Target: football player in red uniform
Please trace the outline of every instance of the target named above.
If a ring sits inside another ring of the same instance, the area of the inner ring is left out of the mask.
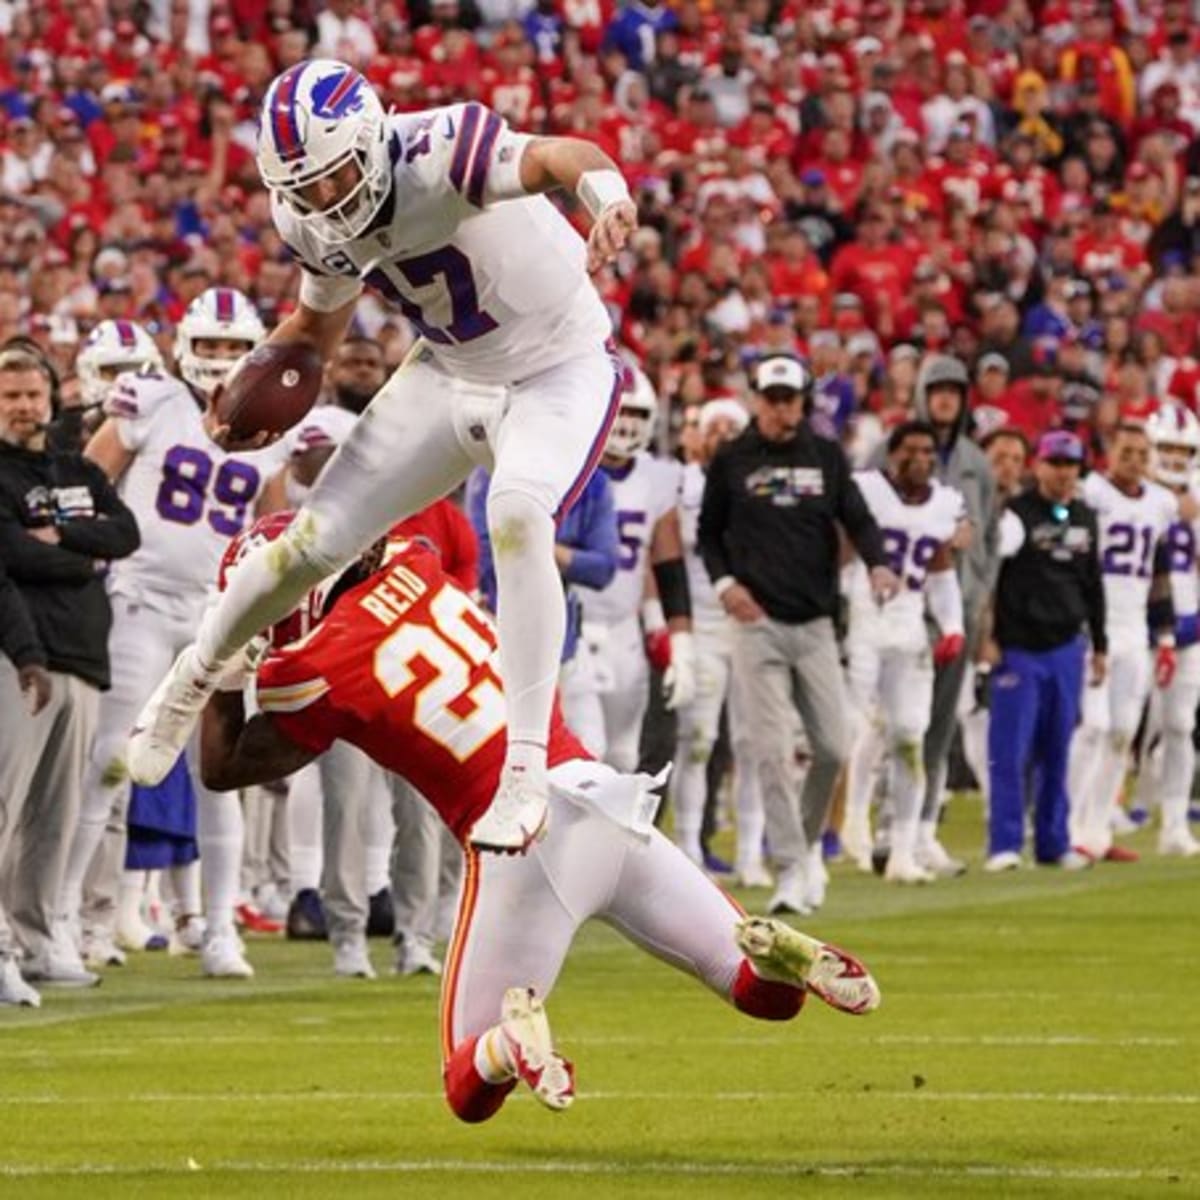
[[[553,822],[547,836],[519,858],[480,854],[468,847],[466,877],[443,982],[441,1017],[446,1094],[453,1111],[466,1122],[493,1116],[519,1079],[550,1109],[566,1108],[574,1097],[573,1068],[554,1048],[542,1000],[553,986],[575,932],[588,917],[601,917],[652,954],[696,976],[743,1012],[768,1021],[793,1018],[810,991],[838,1010],[860,1015],[876,1008],[880,998],[876,982],[857,959],[771,918],[749,917],[653,826],[659,779],[621,774],[591,759],[564,724],[556,705],[548,744]],[[221,791],[287,775],[340,738],[350,742],[418,788],[465,845],[469,829],[490,803],[505,756],[505,707],[496,665],[496,640],[488,617],[443,571],[432,545],[419,538],[379,542],[323,592],[311,593],[300,622],[272,632],[278,644],[257,667],[258,714],[246,721],[240,678],[212,697],[202,719],[202,770],[208,785]],[[247,542],[278,537],[287,522],[275,513],[232,544],[223,570],[234,570]]]

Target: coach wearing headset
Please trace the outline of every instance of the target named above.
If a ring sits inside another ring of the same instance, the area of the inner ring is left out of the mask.
[[[25,346],[0,347],[0,558],[33,620],[37,643],[52,680],[49,700],[32,719],[24,743],[10,749],[3,774],[11,787],[9,820],[16,822],[4,861],[0,861],[0,901],[26,957],[21,969],[28,980],[86,987],[97,978],[55,953],[53,935],[57,895],[79,807],[83,763],[94,731],[99,691],[110,686],[107,641],[111,615],[103,578],[109,561],[130,555],[140,544],[136,521],[98,467],[74,450],[53,450],[46,441],[52,421],[53,372],[37,352]]]
[[[745,686],[747,713],[766,811],[768,840],[779,873],[770,911],[806,913],[823,901],[825,873],[821,858],[821,840],[836,781],[848,755],[847,709],[834,625],[838,589],[840,524],[869,568],[872,587],[880,601],[896,594],[897,578],[885,564],[880,532],[853,480],[841,447],[813,432],[806,417],[811,406],[813,379],[807,368],[794,358],[775,355],[762,360],[754,375],[754,421],[743,434],[719,449],[709,468],[699,521],[698,540],[704,562],[724,607],[737,623],[733,665]],[[800,796],[795,782],[793,749],[794,707],[798,707],[812,750],[812,764]]]

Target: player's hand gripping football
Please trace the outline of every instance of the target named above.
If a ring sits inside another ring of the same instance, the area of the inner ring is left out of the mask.
[[[625,246],[638,225],[637,208],[631,200],[619,200],[610,204],[602,210],[593,225],[588,238],[588,271],[593,272],[612,260]]]
[[[276,441],[282,435],[262,430],[248,438],[238,438],[233,435],[231,425],[222,423],[217,415],[217,403],[224,389],[224,384],[217,386],[207,400],[203,420],[204,429],[208,437],[225,452],[251,451],[260,449]]]

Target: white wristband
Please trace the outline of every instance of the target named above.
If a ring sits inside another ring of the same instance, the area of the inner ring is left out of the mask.
[[[594,221],[606,209],[617,202],[632,200],[626,181],[618,171],[610,169],[597,169],[582,173],[576,188],[576,193]]]
[[[731,575],[727,575],[719,578],[714,584],[714,591],[719,599],[723,598],[726,593],[738,583],[737,579]]]

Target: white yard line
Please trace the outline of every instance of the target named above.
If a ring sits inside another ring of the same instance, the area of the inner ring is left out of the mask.
[[[172,1092],[160,1091],[119,1094],[70,1096],[51,1093],[0,1096],[0,1107],[144,1104],[247,1103],[343,1103],[347,1102],[402,1103],[442,1101],[441,1091],[354,1091],[314,1089],[261,1092]],[[1200,1105],[1200,1093],[1179,1092],[1157,1093],[1116,1092],[944,1091],[924,1088],[899,1090],[853,1087],[841,1092],[820,1092],[826,1102],[840,1097],[858,1104],[876,1099],[964,1104],[1018,1103],[1191,1106]],[[808,1091],[662,1091],[600,1090],[580,1092],[580,1100],[586,1103],[640,1101],[665,1102],[703,1101],[740,1103],[749,1101],[790,1102],[811,1100],[815,1093]],[[518,1094],[512,1100],[526,1102],[532,1097]]]
[[[177,1164],[148,1164],[144,1166],[97,1164],[64,1165],[40,1164],[0,1165],[0,1178],[13,1178],[159,1175],[179,1177],[202,1172],[263,1175],[476,1174],[520,1176],[656,1176],[697,1177],[852,1178],[971,1179],[1162,1182],[1179,1175],[1172,1169],[1137,1170],[1095,1167],[1009,1166],[986,1164],[950,1164],[921,1167],[902,1164],[685,1162],[673,1160],[634,1162],[583,1162],[576,1160],[546,1160],[523,1163],[456,1159],[426,1159],[348,1162],[215,1160],[204,1164],[189,1159]]]

